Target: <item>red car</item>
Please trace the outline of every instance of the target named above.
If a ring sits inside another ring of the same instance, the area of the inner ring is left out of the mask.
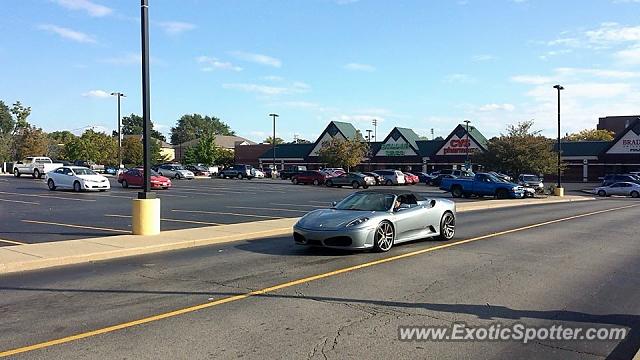
[[[293,184],[310,184],[317,185],[324,184],[327,176],[319,171],[304,171],[300,173],[293,176],[291,180]]]
[[[418,176],[411,173],[405,172],[404,171],[405,179],[405,184],[407,184],[411,185],[419,183],[419,178]]]
[[[118,177],[117,181],[121,184],[124,189],[130,186],[134,186],[143,187],[143,176],[144,172],[143,169],[138,168],[134,168],[121,173]],[[151,178],[150,180],[152,189],[166,189],[172,186],[171,180],[167,178],[156,173],[155,171],[151,170]]]

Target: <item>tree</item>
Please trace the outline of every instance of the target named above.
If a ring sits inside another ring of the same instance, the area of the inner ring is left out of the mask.
[[[217,147],[218,147],[215,142],[215,135],[211,134],[206,134],[199,140],[197,145],[189,147],[185,152],[185,163],[195,163],[214,164],[216,163]]]
[[[83,160],[94,161],[95,163],[107,165],[116,165],[117,159],[117,139],[105,133],[99,132],[89,129],[84,132],[82,136],[72,138],[65,146],[64,157],[69,160]]]
[[[0,134],[0,162],[11,161],[13,157],[14,151],[14,145],[13,147],[14,139],[11,134]]]
[[[68,158],[65,149],[65,145],[73,141],[76,137],[72,132],[64,130],[66,131],[57,131],[47,134],[48,140],[49,142],[48,146],[47,155],[53,159],[60,160],[73,160]]]
[[[368,144],[358,137],[346,140],[333,138],[330,140],[323,142],[318,154],[321,162],[325,163],[331,167],[339,167],[346,168],[347,170],[361,163],[368,152]]]
[[[272,136],[268,136],[263,142],[263,143],[268,144],[273,144],[273,138]],[[276,137],[275,142],[276,145],[283,144],[286,142],[282,139],[278,137]]]
[[[16,101],[13,105],[10,112],[14,115],[16,124],[16,132],[17,130],[29,127],[27,119],[31,112],[31,107],[24,107],[20,101]]]
[[[610,141],[614,139],[614,132],[608,130],[590,129],[584,129],[579,132],[568,135],[562,140],[569,141]]]
[[[128,137],[122,140],[122,154],[123,164],[128,167],[140,166],[144,163],[143,143],[140,137]],[[151,162],[154,163],[163,162],[167,160],[160,155],[160,144],[156,141],[151,141]]]
[[[66,130],[62,131],[55,131],[48,134],[48,138],[53,142],[57,143],[58,144],[66,144],[76,138],[76,136],[72,133],[69,131]]]
[[[42,129],[31,126],[26,127],[21,129],[21,133],[16,136],[16,157],[19,159],[28,156],[43,156],[47,154],[48,146],[49,142],[46,134]]]
[[[487,146],[487,151],[483,153],[478,153],[474,155],[474,160],[488,169],[494,170],[509,174],[516,176],[521,173],[546,174],[556,171],[557,167],[557,159],[556,154],[553,150],[553,141],[541,135],[539,131],[532,131],[533,121],[525,121],[516,125],[508,125],[506,134],[502,134],[489,140]]]
[[[138,115],[132,113],[131,115],[122,117],[122,135],[143,135],[143,129],[144,121],[142,117]],[[150,132],[152,137],[159,140],[166,142],[166,137],[161,133],[153,128],[154,126],[152,121],[151,124],[151,128]],[[117,138],[117,132],[114,131],[113,136]]]
[[[216,135],[235,135],[235,132],[231,130],[230,126],[222,121],[218,118],[213,116],[203,116],[199,114],[184,114],[178,121],[176,127],[171,127],[171,143],[175,145],[200,138],[206,133]]]
[[[15,125],[15,121],[9,108],[4,102],[0,100],[0,134],[10,134],[14,131]]]
[[[235,162],[234,153],[232,150],[221,148],[223,147],[218,147],[216,151],[216,160],[215,164],[225,166],[229,166],[233,164]]]

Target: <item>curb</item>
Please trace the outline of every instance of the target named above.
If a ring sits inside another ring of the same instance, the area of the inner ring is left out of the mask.
[[[293,225],[300,218],[285,218],[283,219],[269,220],[178,230],[165,231],[158,235],[149,236],[127,235],[83,239],[0,247],[0,275],[70,265],[164,252],[245,240],[253,240],[290,234]],[[463,212],[514,207],[594,200],[588,197],[575,197],[562,199],[546,200],[536,203],[512,200],[488,200],[480,204],[470,203],[457,204],[457,212]],[[247,231],[252,228],[261,230]]]

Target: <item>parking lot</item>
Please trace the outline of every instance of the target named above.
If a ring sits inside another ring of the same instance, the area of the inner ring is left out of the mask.
[[[18,178],[3,175],[0,179],[0,242],[3,246],[125,234],[131,231],[131,200],[137,197],[138,188],[123,189],[114,178],[110,178],[112,189],[108,192],[95,192],[49,191],[44,181],[26,177]],[[171,189],[155,191],[162,202],[161,225],[162,231],[291,217],[299,217],[312,210],[329,206],[332,201],[338,201],[355,190],[348,188],[329,188],[322,186],[294,185],[287,181],[271,180],[239,180],[202,178],[202,179],[174,181]],[[451,197],[436,188],[418,184],[407,188],[430,196]],[[455,201],[470,201],[463,198]]]

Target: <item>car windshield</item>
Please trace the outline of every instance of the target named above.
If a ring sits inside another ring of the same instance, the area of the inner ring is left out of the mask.
[[[340,210],[372,211],[386,211],[390,210],[395,197],[393,194],[377,193],[354,193],[337,204],[334,208]]]
[[[184,170],[186,169],[182,166],[175,166],[174,165],[173,170]]]
[[[97,173],[89,169],[85,168],[77,168],[73,170],[76,175],[97,175]]]
[[[507,183],[509,182],[505,180],[490,173],[486,174],[486,177],[490,179],[491,181],[501,183]]]
[[[538,182],[539,180],[539,178],[535,176],[531,175],[527,176],[523,176],[523,181],[530,182]]]

